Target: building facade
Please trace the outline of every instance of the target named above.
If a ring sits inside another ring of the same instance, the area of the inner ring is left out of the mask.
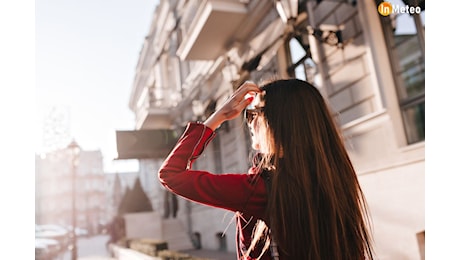
[[[75,226],[79,228],[83,228],[88,230],[89,234],[94,234],[98,232],[99,228],[99,224],[105,222],[106,212],[106,196],[105,175],[103,171],[102,151],[80,151],[76,159],[69,149],[61,149],[41,156],[36,155],[36,184],[35,188],[36,224],[55,224],[67,227],[72,226],[73,199],[75,199]],[[75,173],[73,169],[72,163],[75,158],[76,162]],[[75,194],[73,189],[75,186]]]
[[[312,82],[321,92],[331,106],[345,138],[348,151],[355,167],[369,206],[372,219],[376,254],[379,259],[424,259],[424,181],[425,177],[424,106],[425,102],[424,43],[424,1],[412,1],[392,0],[393,13],[381,13],[382,1],[363,0],[359,1],[339,0],[307,1],[235,0],[162,0],[155,10],[151,26],[141,51],[128,105],[136,116],[136,129],[182,129],[190,121],[203,120],[226,100],[233,91],[246,80],[258,82],[274,77],[295,77]],[[226,123],[219,128],[217,136],[196,162],[195,167],[217,173],[226,172],[246,172],[250,161],[248,133],[241,117]],[[199,233],[201,247],[209,249],[235,250],[234,226],[232,213],[199,205],[179,198],[178,218],[182,220],[193,240]],[[155,210],[164,209],[164,190],[155,177],[164,157],[140,160],[141,180]],[[412,13],[401,11],[411,3]]]

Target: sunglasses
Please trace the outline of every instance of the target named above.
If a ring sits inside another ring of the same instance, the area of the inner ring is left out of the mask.
[[[257,116],[261,113],[263,112],[263,107],[259,107],[261,108],[253,108],[255,109],[250,108],[246,108],[244,112],[244,116],[248,125],[249,124],[254,120],[254,118]]]

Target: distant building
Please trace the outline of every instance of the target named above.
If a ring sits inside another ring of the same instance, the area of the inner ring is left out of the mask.
[[[36,155],[36,173],[35,199],[36,203],[35,220],[37,224],[58,224],[64,226],[71,226],[72,212],[73,187],[72,168],[72,155],[69,150],[62,149],[39,156]],[[78,156],[76,171],[75,193],[76,217],[76,226],[80,228],[84,228],[93,233],[97,232],[100,222],[104,222],[106,207],[106,177],[103,171],[103,163],[101,151],[81,151]]]
[[[155,11],[151,26],[140,53],[129,102],[130,107],[136,116],[135,129],[183,129],[187,122],[204,119],[217,107],[245,80],[258,82],[274,75],[304,79],[314,83],[332,107],[345,138],[346,144],[368,202],[372,217],[376,252],[379,259],[424,259],[425,209],[424,205],[425,151],[424,133],[425,85],[425,38],[424,1],[420,2],[421,13],[381,16],[377,9],[378,1],[307,1],[259,0],[193,1],[179,0],[167,1],[161,0]],[[221,125],[216,136],[194,167],[215,172],[246,172],[249,162],[249,143],[247,130],[241,118]],[[235,250],[235,239],[234,226],[231,213],[179,199],[178,217],[187,227],[191,239],[198,234],[203,248]],[[141,159],[140,178],[150,197],[154,208],[164,204],[164,190],[156,179],[156,173],[164,158]],[[291,11],[286,4],[283,9],[281,3],[294,3]],[[392,1],[403,6],[410,1]],[[223,241],[222,232],[227,239]]]

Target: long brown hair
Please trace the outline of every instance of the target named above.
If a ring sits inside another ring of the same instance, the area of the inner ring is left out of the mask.
[[[265,91],[263,115],[257,119],[267,127],[267,141],[271,151],[265,160],[270,162],[273,169],[270,175],[270,183],[267,212],[267,219],[271,234],[278,246],[278,251],[290,259],[328,259],[339,260],[373,259],[370,233],[368,227],[369,222],[365,199],[353,167],[343,143],[342,138],[328,107],[317,88],[304,81],[296,79],[273,80],[260,88]]]

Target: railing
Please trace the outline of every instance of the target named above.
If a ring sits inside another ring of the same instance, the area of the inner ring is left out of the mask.
[[[175,90],[164,88],[155,88],[151,87],[143,90],[143,92],[140,97],[138,103],[138,109],[143,110],[148,110],[152,108],[161,109],[168,109],[176,106],[180,101],[181,96],[179,92]]]

